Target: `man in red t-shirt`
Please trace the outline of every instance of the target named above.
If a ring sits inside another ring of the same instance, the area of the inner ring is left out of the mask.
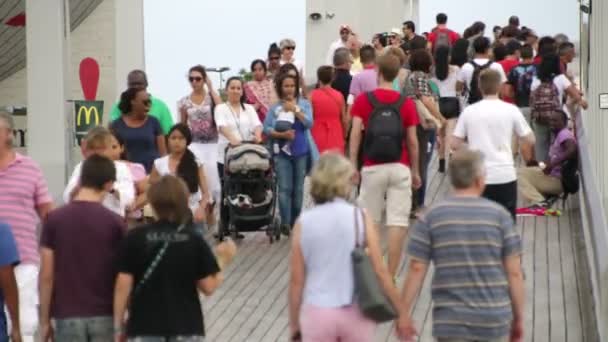
[[[386,224],[389,228],[388,263],[389,271],[394,278],[400,262],[403,245],[407,232],[411,207],[412,187],[417,190],[421,185],[418,161],[418,143],[416,133],[416,127],[419,122],[414,102],[410,99],[403,98],[399,92],[392,90],[392,83],[397,76],[402,65],[397,56],[386,54],[378,58],[378,73],[379,87],[372,92],[360,94],[355,100],[351,110],[353,117],[349,148],[351,162],[357,167],[363,128],[367,130],[363,153],[363,166],[360,177],[361,184],[359,201],[369,212],[376,223],[381,224],[382,212],[386,210]],[[390,127],[382,125],[388,123],[386,115],[401,123],[403,129],[398,133]],[[386,155],[383,149],[390,150],[391,159],[379,160],[374,155]],[[400,117],[396,115],[397,108],[389,107],[402,103],[398,110]],[[389,110],[373,112],[377,108],[390,108]],[[383,131],[381,136],[374,135],[373,131]],[[377,103],[375,109],[370,99]]]
[[[510,40],[506,45],[507,52],[508,54],[506,58],[498,62],[502,67],[505,73],[505,75],[509,75],[512,69],[520,64],[521,48],[521,43],[515,40]],[[503,87],[504,91],[503,90],[502,98],[505,102],[515,104],[515,101],[510,95],[507,87]]]
[[[449,43],[449,46],[453,46],[456,41],[460,38],[459,34],[447,28],[447,22],[448,18],[446,14],[440,12],[436,17],[437,26],[433,30],[428,36],[428,46],[431,51],[434,51],[434,49],[439,40],[444,40],[443,37],[447,38],[448,41],[444,43]]]

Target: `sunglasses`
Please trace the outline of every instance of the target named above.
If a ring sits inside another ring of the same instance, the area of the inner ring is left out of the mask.
[[[197,77],[199,76],[192,77],[192,76],[188,78],[190,83],[191,83],[195,82],[193,81],[200,82],[204,79],[201,77]]]
[[[275,57],[277,56],[273,57],[270,57],[269,60],[278,60],[281,58],[279,57]]]
[[[348,31],[340,31],[341,36],[342,35],[346,35],[351,33]]]
[[[285,49],[290,50],[295,50],[296,47],[294,46],[288,46],[286,47],[285,48]]]

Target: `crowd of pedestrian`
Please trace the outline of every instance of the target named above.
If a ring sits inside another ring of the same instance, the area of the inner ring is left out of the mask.
[[[271,45],[266,56],[251,62],[252,81],[233,76],[226,83],[222,100],[202,65],[191,66],[187,75],[192,91],[177,102],[177,124],[164,101],[149,94],[146,73],[137,69],[127,75],[127,88],[113,107],[108,127],[93,127],[82,141],[83,161],[76,166],[63,194],[64,205],[53,206],[43,175],[35,161],[12,150],[12,116],[0,114],[0,303],[8,315],[0,314],[0,341],[33,341],[36,333],[45,341],[202,341],[206,333],[198,291],[210,296],[223,282],[222,270],[234,257],[237,249],[232,239],[220,243],[213,250],[203,236],[204,226],[218,231],[231,220],[222,189],[226,174],[226,150],[246,143],[263,144],[269,151],[277,181],[280,231],[292,238],[289,297],[289,325],[293,341],[371,341],[376,322],[357,303],[359,281],[354,276],[352,253],[362,242],[367,249],[372,272],[393,311],[397,334],[403,341],[413,339],[417,333],[410,313],[431,261],[434,265],[433,292],[433,335],[440,340],[519,341],[523,335],[523,283],[520,263],[521,241],[514,227],[518,193],[534,207],[544,208],[565,191],[565,171],[577,156],[576,139],[570,127],[578,106],[588,106],[568,67],[576,53],[565,35],[539,38],[532,29],[520,26],[518,17],[510,17],[508,26],[494,28],[494,41],[485,37],[485,23],[475,22],[462,35],[449,28],[447,14],[439,13],[433,31],[419,35],[413,21],[405,21],[402,28],[374,35],[368,44],[348,25],[339,26],[339,38],[329,46],[325,65],[318,67],[314,90],[304,83],[304,63],[294,57],[297,42],[287,38]],[[448,173],[453,193],[428,208],[425,193],[431,156],[437,148],[439,173]],[[397,290],[396,278],[406,244],[410,262],[401,296]],[[388,253],[385,265],[380,248],[379,226],[387,226]],[[314,206],[307,209],[304,199],[309,194]]]

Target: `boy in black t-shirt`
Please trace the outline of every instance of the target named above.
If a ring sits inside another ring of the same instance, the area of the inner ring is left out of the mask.
[[[236,252],[236,246],[229,240],[218,245],[215,251],[217,258],[203,238],[191,223],[191,212],[188,206],[188,189],[182,180],[173,176],[164,176],[148,190],[147,196],[158,220],[157,222],[134,229],[128,235],[121,248],[118,265],[119,271],[116,283],[114,316],[116,333],[125,334],[132,341],[142,337],[173,341],[183,339],[189,341],[202,341],[205,334],[203,315],[198,290],[208,296],[212,294],[223,281],[221,269],[231,261]],[[129,316],[125,331],[123,325],[127,304],[129,302]]]

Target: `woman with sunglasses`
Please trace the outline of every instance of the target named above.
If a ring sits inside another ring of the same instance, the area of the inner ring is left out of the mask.
[[[121,94],[120,102],[118,106],[121,112],[121,117],[110,124],[110,128],[122,136],[125,141],[125,146],[128,152],[127,156],[127,160],[134,163],[142,164],[149,175],[152,168],[154,160],[162,156],[166,155],[166,145],[164,136],[159,121],[155,117],[148,115],[151,104],[150,97],[145,89],[135,88],[130,88]]]
[[[253,105],[257,112],[261,122],[263,122],[267,112],[272,104],[276,103],[276,95],[273,83],[267,76],[267,65],[263,60],[257,59],[252,62],[251,67],[251,71],[253,75],[253,79],[245,84],[244,89],[246,97],[248,103]]]
[[[221,104],[222,100],[213,87],[204,67],[199,64],[190,68],[188,75],[188,80],[192,88],[192,92],[178,101],[177,107],[180,114],[180,122],[187,125],[190,129],[192,136],[192,141],[189,148],[203,165],[207,183],[207,189],[209,189],[212,199],[207,213],[208,223],[214,224],[213,207],[220,199],[221,195],[221,187],[220,180],[217,168],[218,144],[218,129],[213,114],[216,105]]]
[[[269,48],[267,56],[268,56],[267,65],[267,78],[273,80],[278,72],[281,65],[281,50],[276,43],[272,43]]]
[[[297,69],[300,76],[299,85],[301,94],[303,97],[307,97],[307,91],[305,82],[304,77],[304,63],[296,59],[294,54],[295,54],[296,45],[294,40],[288,38],[284,39],[280,42],[281,54],[281,65],[288,64],[293,64]]]

